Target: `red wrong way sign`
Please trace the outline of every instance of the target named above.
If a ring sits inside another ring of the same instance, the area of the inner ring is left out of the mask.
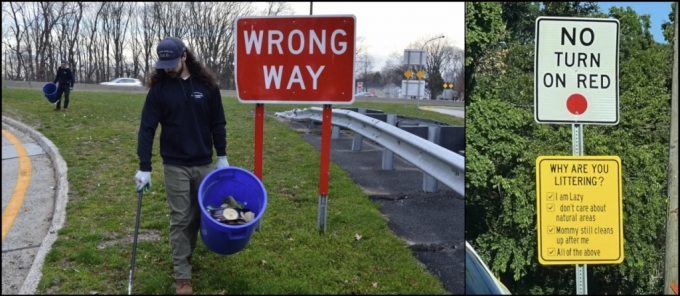
[[[238,100],[243,103],[328,104],[351,104],[354,100],[354,79],[356,18],[352,15],[334,15],[330,16],[241,17],[236,19],[235,48],[235,78]]]

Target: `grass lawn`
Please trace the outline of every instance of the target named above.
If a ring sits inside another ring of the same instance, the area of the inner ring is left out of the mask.
[[[216,255],[199,242],[194,259],[199,268],[193,272],[194,292],[205,294],[447,294],[440,282],[415,259],[403,240],[392,234],[378,208],[338,165],[331,164],[327,232],[320,235],[316,226],[318,195],[319,153],[293,130],[268,115],[265,120],[264,184],[268,193],[268,207],[262,221],[262,232],[255,232],[248,246],[237,254],[229,256]],[[69,112],[55,112],[39,90],[2,89],[2,113],[33,127],[55,143],[68,166],[69,197],[66,222],[45,261],[37,294],[87,294],[91,291],[107,294],[121,294],[127,291],[137,200],[133,178],[138,169],[136,150],[138,125],[145,94],[90,92],[72,92]],[[168,238],[169,224],[158,139],[159,130],[155,139],[151,191],[144,194],[133,289],[134,294],[174,294],[174,276]],[[223,98],[227,121],[228,160],[230,164],[253,171],[254,105],[239,103],[236,98]],[[449,116],[398,104],[356,103],[352,107],[365,107],[408,116],[425,118],[462,126],[462,120]],[[266,111],[283,111],[311,106],[301,105],[266,105]],[[362,235],[360,240],[355,240],[355,234]]]

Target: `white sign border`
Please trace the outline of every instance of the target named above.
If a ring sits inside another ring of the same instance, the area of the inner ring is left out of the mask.
[[[620,39],[621,29],[619,19],[601,18],[590,18],[568,17],[545,16],[541,16],[536,19],[535,26],[534,74],[534,118],[536,123],[543,124],[571,124],[594,125],[607,125],[614,126],[619,124],[620,120],[620,90],[619,85],[620,79],[619,75],[620,71]],[[539,80],[537,76],[538,70],[539,25],[540,21],[552,21],[575,22],[609,22],[616,23],[617,27],[616,44],[616,83],[615,87],[616,91],[616,117],[615,121],[581,121],[575,120],[571,121],[567,120],[541,120],[538,116],[538,88]]]
[[[273,16],[239,16],[234,21],[234,39],[233,43],[234,49],[234,81],[237,99],[240,103],[253,104],[285,104],[328,105],[349,105],[353,104],[356,98],[355,97],[354,88],[356,83],[356,79],[355,75],[352,75],[352,80],[351,85],[348,89],[352,91],[352,96],[351,100],[346,102],[334,101],[288,101],[258,100],[242,100],[238,92],[237,57],[238,49],[237,42],[239,34],[237,28],[238,21],[242,19],[274,19],[278,18],[283,19],[287,18],[291,19],[302,18],[342,18],[351,17],[354,21],[354,46],[352,70],[353,74],[356,72],[356,34],[357,20],[355,15],[351,14],[339,14],[337,15],[295,15]]]

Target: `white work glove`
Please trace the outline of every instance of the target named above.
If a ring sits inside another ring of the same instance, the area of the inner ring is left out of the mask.
[[[138,171],[135,177],[136,182],[137,186],[136,192],[140,192],[144,187],[147,191],[150,189],[151,183],[151,172],[148,172]]]
[[[228,167],[229,165],[228,161],[227,160],[226,156],[219,156],[218,155],[216,164],[215,169],[218,169],[224,167]]]

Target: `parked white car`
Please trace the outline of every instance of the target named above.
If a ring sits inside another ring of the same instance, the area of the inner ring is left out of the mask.
[[[117,78],[112,81],[108,82],[101,82],[100,85],[121,86],[135,86],[142,87],[143,83],[138,79],[132,78]]]
[[[466,240],[466,262],[465,266],[466,272],[466,295],[512,295],[510,291],[496,278],[471,245]]]

